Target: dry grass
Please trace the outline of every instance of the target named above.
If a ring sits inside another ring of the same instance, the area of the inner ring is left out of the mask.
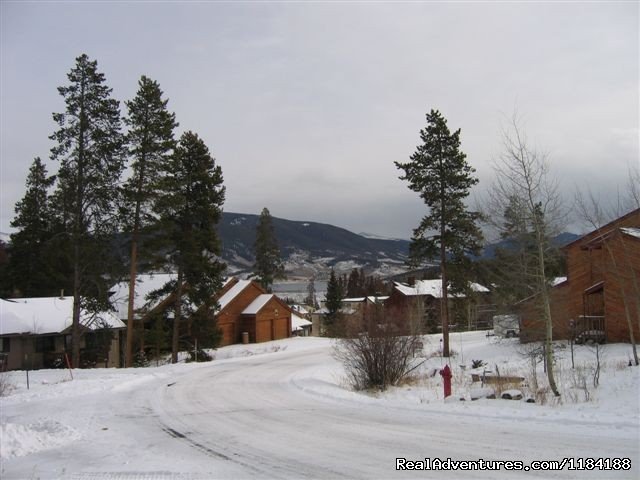
[[[0,373],[0,397],[8,395],[15,387],[13,383],[10,381],[9,374],[5,372],[1,372],[3,373]]]

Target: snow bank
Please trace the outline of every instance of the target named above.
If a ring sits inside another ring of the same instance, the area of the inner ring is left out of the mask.
[[[74,441],[80,439],[81,435],[74,429],[54,421],[43,421],[26,425],[16,424],[12,423],[2,424],[0,428],[1,435],[0,450],[0,458],[7,458],[24,456],[39,451],[59,447]]]
[[[1,447],[0,455],[3,459],[28,455],[32,453],[65,445],[80,438],[90,438],[105,425],[113,424],[113,414],[122,410],[104,411],[95,406],[96,398],[108,395],[113,404],[120,397],[125,404],[139,392],[212,365],[246,361],[246,356],[289,357],[293,352],[306,351],[322,360],[305,367],[287,363],[277,381],[318,399],[357,408],[381,407],[385,409],[416,410],[473,418],[526,420],[537,421],[542,418],[560,425],[586,425],[597,428],[601,435],[610,435],[638,424],[640,416],[640,368],[628,366],[630,348],[628,344],[610,344],[599,348],[602,365],[599,387],[593,387],[594,350],[589,346],[575,346],[575,368],[571,368],[571,355],[568,347],[560,345],[556,352],[557,377],[562,393],[561,399],[527,404],[526,398],[538,398],[531,387],[533,362],[517,339],[497,339],[480,332],[451,334],[451,347],[455,354],[450,360],[439,357],[440,335],[425,336],[425,362],[416,372],[416,377],[401,387],[391,388],[384,392],[353,392],[346,383],[343,367],[331,354],[335,341],[326,338],[300,337],[260,344],[234,345],[216,350],[214,362],[167,365],[143,368],[74,370],[72,381],[67,370],[42,370],[30,372],[31,387],[27,391],[24,372],[8,372],[9,379],[14,387],[8,396],[0,398]],[[524,395],[521,400],[481,399],[468,402],[479,389],[496,386],[473,381],[472,374],[494,373],[498,370],[502,376],[521,376],[527,380],[521,385],[506,385],[502,392],[517,389]],[[443,399],[442,378],[435,373],[448,362],[453,370],[453,396],[448,400]],[[543,364],[537,359],[535,366],[538,385],[545,386]],[[74,410],[65,409],[69,398],[73,398]],[[141,409],[135,414],[145,419],[148,410]],[[16,418],[32,424],[18,424]],[[481,362],[483,367],[471,368]]]

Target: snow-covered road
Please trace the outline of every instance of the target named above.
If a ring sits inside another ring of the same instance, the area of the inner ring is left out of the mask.
[[[331,373],[333,362],[328,345],[317,348],[215,362],[180,372],[125,384],[117,390],[90,395],[74,406],[65,397],[48,399],[60,413],[55,420],[79,431],[83,438],[62,448],[2,461],[2,478],[144,479],[157,478],[565,478],[639,478],[638,423],[623,419],[605,428],[589,419],[582,422],[574,417],[563,420],[553,416],[519,415],[481,415],[486,409],[446,404],[398,405],[351,393],[339,387]],[[420,461],[426,457],[457,460],[521,460],[527,464],[534,460],[560,460],[565,457],[631,457],[632,471],[605,472],[599,471],[525,472],[395,471],[397,457]],[[9,422],[21,417],[32,418],[36,402],[11,406],[4,414]]]

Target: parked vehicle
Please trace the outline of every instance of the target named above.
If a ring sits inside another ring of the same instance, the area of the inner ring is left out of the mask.
[[[509,314],[511,315],[497,315],[493,316],[493,323],[494,335],[509,338],[518,337],[520,333],[520,320],[518,315]]]

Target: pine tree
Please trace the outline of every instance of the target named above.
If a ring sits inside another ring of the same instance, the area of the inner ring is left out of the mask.
[[[420,131],[422,143],[407,163],[395,162],[396,166],[405,172],[400,178],[409,182],[409,188],[418,193],[429,210],[413,233],[410,254],[414,264],[440,256],[442,287],[441,315],[443,338],[443,356],[449,356],[449,318],[447,264],[451,261],[461,260],[469,253],[478,253],[480,246],[481,234],[476,224],[479,215],[468,211],[464,203],[469,194],[470,188],[479,182],[473,176],[474,170],[466,161],[466,156],[460,149],[460,130],[450,133],[446,120],[436,109],[426,115],[427,127]]]
[[[9,268],[9,261],[8,246],[4,241],[0,240],[0,296],[3,298],[8,298],[11,296],[12,288],[8,270]]]
[[[168,100],[164,100],[158,83],[142,75],[138,83],[139,89],[134,99],[126,102],[128,113],[125,122],[129,128],[127,139],[130,155],[133,160],[131,166],[132,172],[131,176],[124,186],[124,206],[123,213],[125,228],[131,235],[131,247],[126,345],[125,350],[125,363],[127,367],[132,365],[133,358],[132,354],[135,289],[139,255],[144,256],[144,250],[139,252],[140,236],[144,229],[152,223],[153,219],[151,209],[157,186],[159,172],[163,164],[167,162],[175,146],[173,131],[178,125],[175,119],[175,115],[167,110]],[[144,340],[143,329],[140,328],[141,351],[143,348]]]
[[[354,268],[349,275],[347,282],[346,296],[351,298],[352,297],[357,297],[363,294],[363,288],[361,288],[360,279],[360,273],[358,269]]]
[[[215,324],[211,318],[215,303],[214,294],[222,287],[222,276],[226,266],[218,260],[220,245],[216,228],[221,217],[225,194],[222,172],[203,141],[195,133],[188,131],[181,136],[180,141],[169,161],[164,165],[158,187],[160,193],[154,203],[154,213],[158,215],[157,234],[164,242],[166,260],[171,268],[177,272],[176,280],[166,285],[164,289],[173,291],[175,296],[172,342],[172,363],[177,362],[180,336],[180,328],[184,318],[190,318],[186,334],[187,340],[194,341],[197,337],[200,348],[214,347],[217,340]],[[192,315],[192,305],[198,306],[198,315]]]
[[[337,332],[337,324],[342,306],[343,291],[341,289],[339,281],[336,276],[333,268],[332,268],[327,286],[326,299],[325,305],[327,310],[326,319],[327,335],[334,336]]]
[[[90,311],[102,310],[108,306],[108,277],[116,266],[113,256],[113,236],[117,227],[114,204],[118,196],[118,185],[124,162],[121,122],[118,102],[111,98],[111,89],[105,85],[105,76],[97,71],[97,63],[83,54],[76,59],[76,64],[68,75],[69,85],[57,88],[66,105],[65,113],[54,113],[53,117],[59,128],[50,138],[58,144],[51,149],[51,159],[60,162],[57,189],[54,197],[57,226],[60,236],[65,241],[59,246],[67,250],[74,302],[72,328],[72,359],[74,367],[80,363],[80,308]]]
[[[50,256],[51,252],[50,241],[53,235],[49,191],[56,178],[48,176],[46,167],[38,156],[30,167],[26,183],[26,192],[22,200],[16,203],[15,209],[16,215],[10,225],[19,230],[11,235],[11,255],[8,267],[8,273],[10,290],[24,297],[34,297],[52,295],[59,292],[58,288],[63,288],[68,286],[57,278]]]
[[[268,209],[264,208],[261,213],[256,229],[254,274],[267,292],[271,292],[272,285],[275,280],[284,278],[284,267],[280,255],[280,251],[277,242],[273,225],[272,218]]]

